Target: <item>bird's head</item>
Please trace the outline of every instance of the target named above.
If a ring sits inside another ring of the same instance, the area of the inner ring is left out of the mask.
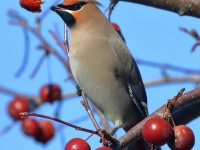
[[[88,14],[94,13],[96,12],[92,12],[95,10],[97,4],[101,4],[95,0],[66,0],[62,3],[51,7],[51,10],[56,12],[64,21],[68,26],[69,28],[73,26],[78,22],[82,22],[87,20],[84,19],[86,18]]]

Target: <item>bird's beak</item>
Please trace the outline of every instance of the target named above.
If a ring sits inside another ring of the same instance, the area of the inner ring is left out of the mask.
[[[55,12],[62,11],[64,11],[64,8],[61,6],[64,4],[58,4],[60,5],[51,6],[50,9]]]
[[[51,10],[56,12],[59,8],[60,7],[55,6],[51,6],[50,8]]]
[[[67,6],[66,6],[62,4],[57,4],[59,5],[51,6],[50,9],[58,14],[68,26],[69,27],[73,26],[74,25],[76,21],[73,15],[71,13],[70,15],[70,10],[67,9]]]

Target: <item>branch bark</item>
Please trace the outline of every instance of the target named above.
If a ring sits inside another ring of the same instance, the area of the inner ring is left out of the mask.
[[[185,15],[200,18],[200,1],[198,0],[120,0],[118,1],[130,2],[140,4],[157,8],[170,11],[177,13],[181,16]],[[112,1],[114,0],[110,0]]]
[[[178,124],[183,123],[187,123],[189,122],[200,115],[199,111],[196,115],[196,111],[193,109],[199,110],[200,106],[200,88],[193,90],[184,94],[177,100],[173,110],[172,113],[174,117],[175,121],[178,121]],[[165,105],[163,105],[163,106],[150,115],[142,121],[132,128],[132,129],[119,139],[120,143],[120,146],[123,147],[127,145],[132,142],[134,142],[141,138],[142,134],[142,128],[146,121],[150,119],[150,118],[161,117],[162,114],[165,108]],[[190,112],[190,114],[189,115],[186,113]],[[183,111],[185,115],[182,114]],[[186,115],[187,117],[184,116]]]

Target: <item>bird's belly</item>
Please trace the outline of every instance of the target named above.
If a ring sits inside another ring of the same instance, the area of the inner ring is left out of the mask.
[[[115,76],[113,69],[109,65],[102,61],[100,63],[97,63],[101,61],[96,60],[94,61],[89,61],[85,59],[76,59],[76,57],[72,58],[70,61],[71,69],[75,79],[80,87],[87,96],[103,114],[115,124],[115,126],[127,125],[131,125],[140,120],[136,115],[136,118],[134,114],[138,112],[138,110],[133,103],[129,95],[121,84],[117,79]]]

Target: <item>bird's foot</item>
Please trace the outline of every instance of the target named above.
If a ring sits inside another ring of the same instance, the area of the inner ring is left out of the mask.
[[[104,145],[105,146],[114,147],[118,147],[119,143],[119,141],[114,137],[112,136],[114,135],[112,135],[105,130],[103,130],[101,131],[103,135],[101,137],[100,142],[102,143],[103,141]]]
[[[112,136],[116,133],[119,128],[121,128],[121,126],[117,127],[115,127],[110,133]]]
[[[76,86],[77,92],[76,94],[79,96],[82,96],[82,90],[79,85]]]

